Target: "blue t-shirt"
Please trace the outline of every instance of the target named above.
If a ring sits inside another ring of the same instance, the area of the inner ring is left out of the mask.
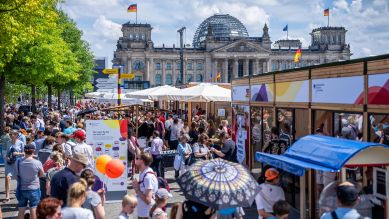
[[[360,216],[360,215],[357,211],[357,210],[349,208],[337,208],[335,211],[338,218],[343,219],[350,219],[359,218]],[[324,213],[320,218],[321,219],[333,219],[331,212],[326,212],[328,213]]]
[[[75,172],[74,172],[67,167],[65,168],[54,175],[51,181],[51,193],[50,191],[51,197],[53,197],[63,201],[63,206],[66,206],[67,196],[68,190],[70,186],[74,183],[79,181],[79,177],[77,176]]]
[[[64,130],[64,134],[69,135],[73,134],[74,131],[76,131],[76,128],[72,127],[69,127]]]

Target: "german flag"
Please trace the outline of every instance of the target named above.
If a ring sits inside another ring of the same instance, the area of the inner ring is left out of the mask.
[[[299,48],[296,52],[294,58],[294,62],[297,63],[301,60],[302,52],[301,48]]]
[[[324,16],[329,16],[329,8],[328,8],[324,10]]]
[[[127,11],[130,12],[137,12],[137,4],[132,4],[128,7]]]

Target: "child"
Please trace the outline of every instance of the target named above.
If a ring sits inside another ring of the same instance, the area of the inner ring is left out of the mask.
[[[284,219],[288,218],[289,210],[289,206],[288,202],[287,202],[283,200],[280,200],[276,202],[275,203],[273,206],[273,214],[276,216],[268,218],[269,219]]]
[[[163,208],[166,207],[168,199],[174,196],[170,193],[166,190],[167,189],[161,188],[159,189],[158,189],[155,195],[156,199],[156,203],[154,205],[150,210],[149,215],[151,219],[168,219],[167,216],[166,212],[163,211]]]
[[[134,211],[137,205],[137,199],[135,196],[131,195],[126,195],[123,197],[122,204],[122,210],[120,214],[118,215],[117,219],[128,219],[132,218],[131,215]]]

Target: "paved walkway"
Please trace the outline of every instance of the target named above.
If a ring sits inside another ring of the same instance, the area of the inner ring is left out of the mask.
[[[2,210],[4,219],[12,218],[16,218],[17,214],[17,201],[14,196],[16,185],[16,181],[12,179],[11,186],[11,201],[7,203],[3,203],[5,198],[5,194],[4,167],[0,167],[0,203]],[[168,205],[168,212],[170,212],[170,208],[173,203],[180,202],[184,201],[185,199],[178,185],[174,179],[174,171],[170,170],[165,174],[171,189],[171,193],[173,194],[173,198],[169,200]],[[113,219],[118,215],[121,209],[121,202],[115,203],[108,203],[104,206],[106,213],[106,218]],[[257,214],[255,208],[255,206],[249,209],[245,209],[246,216],[243,218],[248,219],[253,219],[257,218]],[[134,194],[134,191],[131,186],[129,186],[128,189],[128,194]],[[130,180],[128,185],[131,185],[131,181]]]

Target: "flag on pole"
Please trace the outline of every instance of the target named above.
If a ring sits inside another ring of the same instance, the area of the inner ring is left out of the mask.
[[[329,16],[329,8],[328,8],[324,10],[324,16]]]
[[[294,58],[294,62],[296,63],[300,61],[301,60],[302,52],[301,48],[299,48],[296,52]]]
[[[216,81],[219,81],[221,78],[221,74],[222,73],[218,72],[216,77]]]
[[[283,31],[288,31],[288,25],[286,25],[283,29]]]
[[[137,4],[132,4],[128,7],[127,11],[130,12],[137,12]]]

